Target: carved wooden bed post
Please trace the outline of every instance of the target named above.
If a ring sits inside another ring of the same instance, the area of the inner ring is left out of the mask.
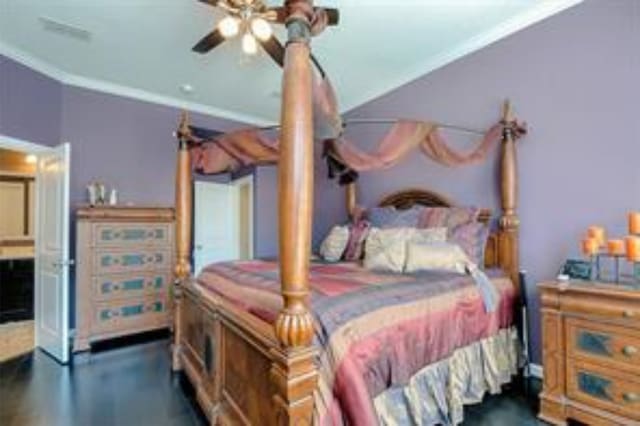
[[[310,58],[310,23],[313,13],[312,2],[308,0],[288,0],[284,3],[289,15],[286,22],[288,34],[284,65],[279,168],[279,240],[281,287],[284,306],[276,321],[275,328],[276,335],[281,344],[281,354],[275,354],[271,372],[276,391],[274,396],[277,424],[311,424],[313,401],[312,395],[316,385],[317,374],[311,345],[314,333],[313,320],[308,308],[309,285],[308,280],[311,243],[313,196],[313,130],[312,101],[312,72]]]
[[[189,133],[187,112],[182,115],[178,133],[179,144],[177,156],[175,206],[176,221],[175,225],[176,259],[174,272],[175,276],[174,293],[174,325],[173,329],[174,337],[172,352],[172,370],[177,371],[182,369],[179,357],[182,325],[182,310],[180,306],[182,296],[181,291],[181,283],[189,277],[191,271],[190,260],[192,205],[191,172],[190,154],[185,136]]]
[[[518,289],[520,285],[519,278],[519,261],[518,238],[519,219],[516,212],[517,205],[518,191],[517,163],[514,130],[515,124],[510,101],[506,100],[503,107],[502,119],[504,123],[503,134],[501,146],[501,202],[502,214],[499,221],[500,230],[499,235],[499,263],[507,272]]]
[[[351,182],[345,186],[346,207],[348,216],[353,219],[353,215],[355,214],[355,210],[357,205],[357,189],[356,182]]]

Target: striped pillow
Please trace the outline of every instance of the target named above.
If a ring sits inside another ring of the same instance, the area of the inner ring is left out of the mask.
[[[347,261],[358,261],[362,259],[364,255],[364,245],[370,230],[371,226],[369,222],[365,220],[361,220],[349,225],[349,237],[346,249],[343,258]]]
[[[422,228],[443,227],[453,229],[459,226],[474,222],[476,222],[482,209],[475,207],[427,207],[422,209],[418,223],[418,227]]]
[[[479,222],[473,222],[449,230],[449,234],[448,241],[459,245],[464,251],[472,262],[481,267],[484,263],[485,249],[489,234],[489,228],[486,224]]]

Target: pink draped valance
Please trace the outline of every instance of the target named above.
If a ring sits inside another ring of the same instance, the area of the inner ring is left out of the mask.
[[[342,134],[343,122],[338,112],[336,96],[329,80],[325,78],[315,78],[314,83],[314,133],[317,140],[324,141],[324,152],[329,168],[330,177],[339,176],[342,184],[357,179],[358,172],[391,168],[418,150],[424,155],[440,164],[451,167],[466,165],[481,162],[507,131],[516,139],[526,133],[526,127],[514,120],[509,122],[500,121],[489,128],[470,150],[464,151],[453,148],[445,139],[439,130],[438,124],[433,122],[412,120],[397,120],[372,150],[365,150],[359,147]],[[276,164],[278,160],[278,141],[268,137],[259,129],[251,128],[231,132],[205,140],[197,138],[190,134],[186,135],[191,145],[192,165],[199,173],[210,174],[233,172],[243,167],[259,165]]]

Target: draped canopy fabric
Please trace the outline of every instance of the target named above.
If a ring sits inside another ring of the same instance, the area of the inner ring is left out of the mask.
[[[438,130],[437,124],[429,122],[413,121],[406,120],[396,122],[377,145],[373,152],[367,152],[359,148],[352,142],[342,137],[332,144],[329,153],[346,166],[359,172],[371,170],[385,169],[395,166],[414,150],[418,148],[427,156],[438,163],[448,166],[459,166],[479,162],[483,160],[490,149],[500,138],[502,133],[502,123],[494,124],[470,152],[459,152],[448,145]]]
[[[526,128],[515,120],[508,122],[501,121],[491,126],[471,150],[463,152],[450,146],[439,131],[438,124],[433,122],[410,120],[397,120],[372,151],[363,150],[343,135],[344,124],[339,113],[336,94],[326,75],[314,75],[313,86],[314,126],[314,139],[325,142],[324,151],[329,168],[329,177],[340,177],[340,183],[344,184],[357,179],[358,172],[390,168],[397,164],[417,149],[432,160],[450,167],[466,165],[483,161],[491,149],[500,139],[504,131],[509,131],[515,139],[526,133]],[[260,129],[248,128],[204,139],[196,137],[193,133],[186,135],[191,143],[192,163],[194,169],[201,173],[210,174],[233,172],[241,168],[254,165],[276,164],[278,160],[278,141],[268,137]]]
[[[475,145],[472,149],[466,152],[459,151],[448,144],[440,132],[436,123],[411,120],[401,120],[396,122],[377,144],[373,151],[365,151],[343,136],[325,139],[325,152],[330,168],[330,177],[342,176],[341,183],[346,183],[357,178],[357,172],[385,169],[395,166],[414,151],[419,148],[424,155],[441,164],[451,167],[466,165],[481,162],[501,138],[506,127],[516,139],[526,132],[523,126],[514,121],[509,123],[500,122],[493,125]],[[276,164],[278,160],[278,141],[269,138],[257,129],[245,129],[228,133],[207,141],[192,141],[192,165],[199,173],[210,174],[232,172],[243,167],[254,165]]]

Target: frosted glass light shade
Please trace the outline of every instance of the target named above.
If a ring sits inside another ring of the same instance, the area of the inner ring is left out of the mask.
[[[257,53],[257,42],[253,35],[249,33],[245,33],[243,36],[242,41],[242,47],[243,51],[247,54],[253,55],[253,54]]]
[[[231,16],[227,16],[221,20],[218,25],[218,29],[223,37],[228,38],[232,37],[238,34],[239,30],[239,24],[237,19]]]
[[[251,30],[254,36],[263,41],[265,41],[269,39],[273,33],[271,26],[265,19],[259,18],[253,18],[250,23]]]

